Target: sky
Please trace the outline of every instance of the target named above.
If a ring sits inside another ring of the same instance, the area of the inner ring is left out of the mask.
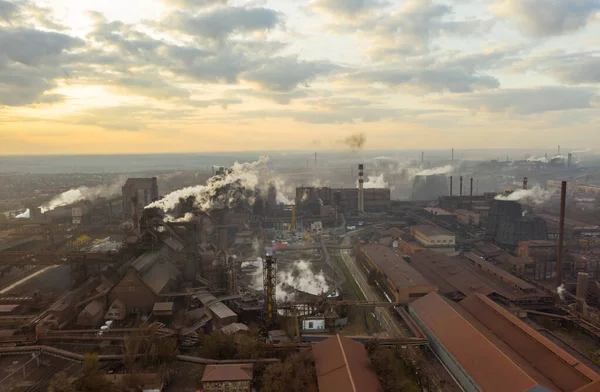
[[[561,145],[593,147],[600,143],[600,0],[67,0],[0,0],[0,154],[65,154],[348,149],[345,141],[350,135],[365,134],[367,149],[506,148],[534,148]]]

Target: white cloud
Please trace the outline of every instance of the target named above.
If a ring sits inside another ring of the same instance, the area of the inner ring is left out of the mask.
[[[600,9],[600,2],[595,0],[504,0],[498,4],[496,8],[499,15],[509,17],[517,21],[522,31],[532,36],[537,37],[555,36],[574,32],[585,28],[594,16]]]

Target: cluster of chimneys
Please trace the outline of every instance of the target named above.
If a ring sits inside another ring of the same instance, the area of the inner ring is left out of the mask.
[[[460,176],[459,179],[460,181],[459,196],[463,197],[463,176]],[[453,196],[453,176],[451,176],[449,177],[450,181],[450,196]],[[473,178],[470,178],[470,196],[473,196]]]

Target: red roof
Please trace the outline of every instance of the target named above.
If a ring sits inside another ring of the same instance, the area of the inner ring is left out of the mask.
[[[455,361],[483,391],[490,392],[525,391],[534,387],[537,383],[513,362],[439,295],[435,293],[431,293],[413,302],[410,306],[411,311],[420,327],[424,326],[424,331],[429,337],[434,336],[436,341],[448,352]]]
[[[236,381],[253,381],[253,364],[228,364],[226,365],[209,365],[205,368],[202,380],[202,382]]]
[[[353,340],[339,335],[336,335],[313,345],[313,352],[317,374],[319,391],[322,392],[378,392],[382,390],[381,385],[377,376],[371,368],[370,360],[367,352],[362,343]]]

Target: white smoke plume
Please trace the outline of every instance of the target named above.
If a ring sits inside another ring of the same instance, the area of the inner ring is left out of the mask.
[[[389,184],[384,180],[384,175],[383,173],[378,176],[368,176],[368,181],[364,182],[363,186],[365,189],[380,188],[388,188]]]
[[[527,203],[531,203],[539,205],[545,203],[551,199],[552,192],[544,189],[538,186],[536,186],[530,189],[523,189],[517,190],[506,196],[502,195],[496,196],[495,200],[516,201],[521,201]]]
[[[314,274],[312,263],[302,260],[293,263],[290,267],[284,270],[279,270],[277,276],[276,297],[277,301],[293,300],[295,295],[295,291],[290,291],[290,288],[293,289],[306,292],[315,295],[319,295],[330,290],[322,270]],[[253,274],[253,287],[257,290],[261,290],[263,286],[263,271],[261,262],[259,267]]]
[[[28,208],[26,211],[20,214],[15,217],[17,219],[30,219],[31,216],[30,211]]]
[[[122,181],[118,181],[113,184],[107,185],[103,185],[92,187],[83,186],[75,189],[71,189],[57,196],[47,203],[41,206],[41,212],[43,213],[54,210],[55,208],[64,206],[86,200],[87,201],[91,201],[103,197],[108,197],[116,195],[120,193],[122,184]]]
[[[198,185],[177,190],[167,195],[162,199],[150,204],[145,208],[159,208],[166,212],[175,208],[181,199],[186,199],[190,197],[195,197],[195,206],[203,210],[207,210],[218,207],[227,207],[232,206],[240,202],[242,198],[248,198],[249,204],[254,204],[251,196],[245,195],[244,192],[253,192],[259,183],[259,173],[261,169],[264,169],[269,160],[268,157],[260,157],[258,161],[247,163],[243,163],[235,162],[233,166],[222,175],[215,175],[208,180],[205,185]]]
[[[548,163],[548,159],[544,157],[537,158],[535,157],[531,157],[526,160],[529,162],[535,162]]]
[[[452,165],[446,165],[440,167],[429,169],[423,170],[417,173],[418,176],[423,176],[438,175],[447,174],[451,172],[454,169]]]
[[[559,294],[560,299],[563,300],[565,299],[564,294],[566,290],[564,284],[562,284],[556,289],[558,296]]]
[[[294,204],[294,196],[292,196],[295,192],[293,185],[288,185],[284,179],[280,176],[276,176],[269,180],[269,185],[274,185],[277,191],[277,195],[276,200],[278,204],[282,204],[289,205]]]
[[[192,213],[187,213],[183,216],[185,217],[178,218],[174,217],[171,215],[166,214],[164,218],[164,221],[167,222],[191,222],[194,216],[194,214]]]

